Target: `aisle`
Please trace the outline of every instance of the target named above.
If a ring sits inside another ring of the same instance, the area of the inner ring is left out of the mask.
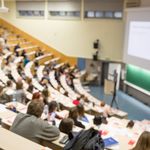
[[[148,106],[147,106],[136,99],[126,94],[121,91],[118,91],[117,93],[117,97],[119,108],[124,111],[128,112],[128,118],[131,119],[138,120],[149,119],[150,121],[150,107]],[[112,103],[111,102],[112,96],[104,96],[103,87],[95,86],[90,86],[91,94],[96,97],[100,99],[104,99],[104,101],[108,104]]]

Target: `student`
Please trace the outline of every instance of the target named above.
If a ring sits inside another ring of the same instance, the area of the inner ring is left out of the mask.
[[[103,116],[106,117],[110,117],[112,113],[111,108],[110,106],[106,105],[104,101],[103,100],[100,104],[101,109],[102,107],[103,112]]]
[[[40,56],[44,55],[44,54],[40,48],[39,47],[35,54],[35,58]]]
[[[69,118],[73,119],[75,125],[82,128],[86,128],[85,127],[79,120],[78,122],[78,118],[79,116],[78,111],[76,107],[74,107],[70,109],[69,112]]]
[[[34,87],[32,83],[32,79],[28,77],[27,76],[26,81],[28,85],[27,91],[31,93],[33,92]]]
[[[16,56],[19,56],[19,52],[16,50],[20,48],[19,42],[14,48],[14,52]]]
[[[38,60],[35,60],[34,63],[34,69],[36,72],[39,67],[39,64]]]
[[[79,115],[78,119],[80,120],[88,123],[89,121],[87,117],[85,116],[84,111],[84,106],[81,104],[80,104],[76,106],[78,111]]]
[[[56,112],[58,105],[56,101],[51,101],[48,105],[48,109],[49,113],[48,117],[48,121],[53,122],[55,125]],[[57,115],[57,117],[58,117],[58,116]]]
[[[22,57],[25,57],[26,55],[26,50],[23,50],[21,54]]]
[[[150,150],[150,132],[146,131],[144,131],[140,136],[135,146],[132,150]]]
[[[28,55],[25,55],[24,60],[24,66],[31,61],[29,59],[27,56]]]
[[[48,89],[49,88],[44,88],[44,90],[42,92],[43,101],[45,105],[49,103],[48,102],[50,101],[50,93]]]
[[[40,118],[42,114],[44,108],[44,104],[41,102],[37,100],[38,101],[32,101],[29,105],[27,110],[27,114],[19,113],[15,119],[12,126],[11,126],[10,130],[15,133],[20,135],[35,142],[40,144],[43,141],[51,141],[56,140],[59,136],[60,132],[59,129],[54,126],[51,126],[48,122],[43,120]]]
[[[0,86],[0,103],[4,104],[4,103],[8,102],[5,100],[4,91],[3,93],[3,88],[4,87]]]
[[[17,68],[18,73],[22,76],[22,74],[24,71],[23,66],[23,62],[22,61],[18,63]]]
[[[17,102],[25,103],[26,97],[25,93],[23,89],[23,84],[21,80],[19,80],[16,84],[16,90],[14,94],[14,98],[15,98]]]
[[[69,118],[66,118],[62,119],[62,120],[59,125],[59,129],[60,131],[69,135],[70,132],[72,131],[74,123],[73,119]]]
[[[6,84],[6,86],[3,90],[3,92],[5,99],[7,102],[11,101],[12,98],[11,98],[14,93],[13,85],[11,80],[8,80]]]
[[[40,92],[34,92],[32,96],[32,101],[37,100],[38,100],[43,102],[43,100],[41,100],[41,96]]]

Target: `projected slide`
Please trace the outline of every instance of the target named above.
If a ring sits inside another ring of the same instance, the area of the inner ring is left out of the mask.
[[[128,47],[128,55],[129,55],[145,59],[150,60],[150,22],[143,22],[135,21],[131,21],[129,25],[129,30]]]

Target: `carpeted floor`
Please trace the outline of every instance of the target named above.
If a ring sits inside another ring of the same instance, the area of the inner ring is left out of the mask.
[[[141,120],[146,119],[150,120],[150,107],[142,103],[136,99],[128,95],[121,91],[118,91],[117,94],[116,99],[118,103],[119,106],[119,110],[120,109],[127,112],[128,114],[128,119],[137,120]],[[91,86],[89,87],[90,89],[90,93],[94,96],[101,100],[103,100],[108,104],[110,105],[112,98],[112,96],[108,96],[104,95],[104,92],[103,87],[97,86]]]

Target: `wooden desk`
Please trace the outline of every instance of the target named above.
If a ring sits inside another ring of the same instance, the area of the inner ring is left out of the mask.
[[[4,149],[5,150],[21,150],[19,149],[24,150],[45,150],[47,149],[42,146],[23,137],[20,136],[8,130],[1,127],[0,128],[0,148]]]
[[[59,143],[59,142],[62,138],[62,137],[66,135],[67,134],[65,134],[61,132],[59,138],[57,140],[50,142],[44,141],[42,144],[45,146],[52,148],[54,150],[63,150],[64,144]]]

